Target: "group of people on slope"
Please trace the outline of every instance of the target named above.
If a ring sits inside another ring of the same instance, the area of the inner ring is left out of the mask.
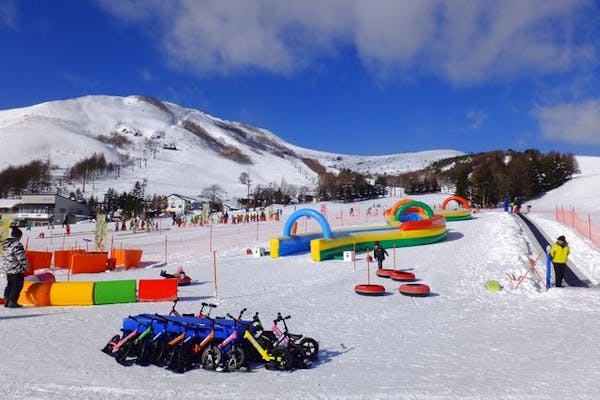
[[[29,265],[23,245],[20,241],[23,233],[18,227],[12,227],[10,236],[2,242],[3,253],[0,257],[0,268],[6,275],[7,283],[4,293],[4,306],[10,308],[18,308],[23,306],[18,303],[19,296],[24,284],[24,277]],[[561,235],[551,247],[549,252],[554,268],[556,278],[555,283],[556,287],[563,287],[564,273],[570,252],[570,248],[566,240],[565,236]],[[378,268],[382,268],[385,257],[389,255],[385,249],[381,247],[378,241],[374,241],[373,259],[377,260]]]

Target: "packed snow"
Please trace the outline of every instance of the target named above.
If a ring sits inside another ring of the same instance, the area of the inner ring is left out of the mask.
[[[218,303],[216,315],[234,314],[246,306],[249,314],[258,311],[267,327],[278,312],[293,317],[288,321],[291,331],[315,338],[320,344],[319,358],[310,369],[295,369],[290,372],[271,371],[256,363],[250,371],[222,373],[197,369],[180,374],[154,366],[123,367],[100,350],[121,326],[124,317],[141,313],[169,313],[171,302],[75,307],[0,308],[0,327],[3,342],[0,352],[0,385],[5,399],[252,399],[271,397],[296,399],[598,399],[599,395],[600,352],[598,344],[600,293],[596,288],[543,288],[531,272],[517,290],[509,276],[523,276],[529,267],[526,255],[534,259],[540,250],[517,217],[500,209],[479,211],[472,220],[449,222],[447,240],[429,245],[391,249],[383,267],[406,269],[431,288],[431,296],[419,298],[402,296],[397,289],[400,283],[376,276],[374,266],[367,263],[365,254],[359,254],[355,263],[340,261],[311,262],[309,253],[277,259],[247,255],[247,248],[268,247],[268,238],[281,235],[283,223],[296,207],[287,206],[280,222],[179,228],[162,219],[160,232],[138,233],[111,231],[108,240],[113,247],[142,248],[144,268],[68,276],[64,270],[54,270],[58,280],[93,281],[132,278],[158,278],[161,268],[173,273],[180,265],[196,284],[179,288],[179,312],[197,312],[202,302]],[[598,185],[600,158],[586,158],[582,174],[568,183],[568,193],[562,187],[528,204],[532,206],[529,216],[552,240],[564,233],[572,248],[571,260],[593,285],[600,281],[600,250],[580,234],[552,220],[554,206],[566,203],[592,213],[600,211],[600,200],[588,193]],[[355,204],[327,203],[327,217],[332,226],[383,224],[381,212],[400,198],[386,198]],[[51,236],[46,228],[34,228],[22,238],[30,249],[41,250],[90,245],[94,223],[74,225],[69,238],[58,225]],[[371,282],[385,285],[386,296],[364,297],[353,293],[354,285]],[[414,197],[431,205],[439,205],[449,193]],[[483,285],[488,280],[498,280],[504,287],[499,293],[488,292]],[[318,229],[314,221],[300,220],[298,231]],[[349,207],[360,208],[360,216],[349,217]],[[536,265],[543,275],[543,261]],[[46,238],[37,237],[43,229]],[[319,211],[321,204],[310,204]]]

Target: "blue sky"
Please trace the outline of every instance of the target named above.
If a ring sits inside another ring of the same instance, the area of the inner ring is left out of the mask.
[[[220,118],[238,121],[265,128],[295,145],[324,151],[370,155],[438,149],[454,149],[467,152],[534,148],[600,156],[600,4],[591,0],[521,0],[485,1],[463,0],[306,0],[300,1],[264,0],[72,0],[0,0],[0,110],[93,94],[114,95],[143,94],[201,110]]]

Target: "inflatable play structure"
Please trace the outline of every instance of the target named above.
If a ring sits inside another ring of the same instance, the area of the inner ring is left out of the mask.
[[[172,301],[177,298],[178,290],[177,279],[141,279],[137,282],[134,278],[124,280],[102,281],[93,282],[87,281],[51,282],[53,281],[26,280],[18,300],[19,304],[27,306],[84,306],[122,303]]]
[[[318,261],[331,259],[341,256],[344,251],[354,251],[359,252],[373,249],[375,241],[379,241],[382,247],[387,248],[420,245],[438,242],[446,238],[446,219],[441,215],[435,215],[434,211],[426,204],[422,202],[409,200],[402,200],[385,213],[388,224],[384,226],[370,227],[362,227],[337,230],[332,230],[326,218],[320,213],[313,209],[300,209],[293,213],[284,224],[283,237],[270,238],[270,254],[272,258],[302,253],[310,251],[312,261]],[[295,222],[301,217],[309,217],[315,219],[320,225],[322,232],[316,232],[296,235],[291,232]]]
[[[471,207],[467,200],[460,196],[450,196],[443,201],[441,205],[441,209],[437,214],[444,216],[447,221],[451,221],[466,220],[471,219]],[[446,208],[450,202],[454,202],[458,205],[456,209],[450,210]]]

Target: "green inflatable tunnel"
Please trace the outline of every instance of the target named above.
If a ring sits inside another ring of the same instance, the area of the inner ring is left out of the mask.
[[[136,291],[137,282],[134,278],[129,280],[101,281],[94,283],[94,292],[93,294],[94,304],[98,305],[105,304],[126,303],[137,302]]]

